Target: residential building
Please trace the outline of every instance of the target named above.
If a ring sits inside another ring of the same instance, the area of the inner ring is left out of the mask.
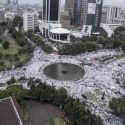
[[[38,27],[38,12],[36,11],[28,11],[26,10],[23,14],[23,27],[25,32],[28,32],[26,31],[30,29],[34,30],[37,25]]]
[[[113,19],[116,18],[120,18],[121,14],[121,8],[119,7],[107,5],[105,5],[104,7],[103,5],[102,12],[102,21],[100,22],[105,23],[113,23]]]
[[[26,122],[24,120],[23,115],[18,103],[17,102],[15,97],[7,97],[9,98],[0,99],[0,124],[3,125],[26,125]]]

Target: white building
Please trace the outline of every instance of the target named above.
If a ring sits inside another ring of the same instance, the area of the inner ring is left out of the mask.
[[[38,27],[38,12],[36,11],[31,12],[33,11],[25,11],[23,14],[23,27],[25,32],[28,32],[26,31],[30,29],[34,30],[37,25]]]
[[[60,28],[63,26],[60,23],[60,17],[61,13],[60,10],[61,0],[42,0],[43,3],[41,4],[43,5],[42,10],[43,8],[42,13],[42,20],[39,20],[39,26],[40,32],[41,32],[43,36],[48,37],[53,41],[55,41],[65,43],[69,43],[70,41],[70,31],[69,31],[66,29]]]
[[[113,21],[113,23],[122,24],[120,25],[125,27],[125,19],[121,18],[114,18]]]
[[[104,19],[105,17],[105,21],[101,21],[104,23],[113,23],[113,19],[116,18],[120,18],[121,14],[121,8],[119,7],[107,5],[105,5],[104,7],[103,5],[102,13],[106,13],[103,15],[105,15]],[[102,16],[102,18],[103,18],[103,17]]]

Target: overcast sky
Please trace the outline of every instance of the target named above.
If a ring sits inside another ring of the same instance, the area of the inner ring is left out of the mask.
[[[103,6],[104,5],[110,5],[122,7],[122,9],[125,9],[125,0],[103,0],[104,2]],[[33,3],[31,4],[37,3],[41,4],[42,2],[42,0],[18,0],[19,2],[19,4],[26,3]],[[64,5],[65,1],[66,0],[61,0]]]

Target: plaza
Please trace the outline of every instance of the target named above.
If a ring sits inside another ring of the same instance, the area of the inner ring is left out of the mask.
[[[55,86],[58,90],[58,88],[63,87],[67,90],[68,94],[74,98],[79,98],[84,101],[86,101],[89,106],[90,111],[95,114],[100,116],[102,119],[105,125],[109,125],[109,124],[113,125],[119,121],[121,120],[121,119],[109,113],[109,108],[108,104],[112,97],[118,98],[124,96],[125,96],[125,90],[121,87],[124,83],[124,78],[125,58],[118,59],[114,56],[123,54],[123,52],[118,52],[114,50],[102,50],[95,52],[86,52],[86,53],[73,56],[69,56],[65,55],[62,56],[53,54],[48,54],[44,52],[38,47],[36,47],[33,56],[33,58],[22,67],[15,69],[7,71],[4,71],[0,72],[0,81],[1,83],[5,83],[7,81],[13,76],[17,79],[21,77],[22,76],[24,76],[28,78],[33,77],[37,79],[41,79],[42,82],[46,82],[48,85]],[[45,75],[44,70],[45,67],[55,63],[68,63],[77,65],[85,69],[85,75],[79,79],[77,80],[65,81],[67,80],[57,80],[50,78],[49,77]],[[110,56],[114,57],[106,62],[102,63],[94,59],[97,58],[110,57]],[[18,84],[22,84],[24,88],[29,89],[27,85],[27,80],[26,82],[20,83],[15,83]],[[103,101],[101,98],[104,91],[105,93],[105,98]],[[118,78],[120,82],[120,84],[116,84],[116,78]],[[4,87],[0,87],[1,91],[2,90],[6,89],[7,86],[2,86]],[[87,99],[83,98],[83,94],[87,96]]]

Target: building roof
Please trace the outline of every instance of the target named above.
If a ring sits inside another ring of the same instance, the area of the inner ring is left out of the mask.
[[[71,32],[69,30],[62,28],[54,28],[56,29],[51,29],[50,31],[51,33],[60,34],[69,34]]]
[[[21,110],[15,98],[16,97],[9,97],[7,98],[1,99],[0,102],[0,124],[3,125],[26,125],[26,124],[23,117]]]

